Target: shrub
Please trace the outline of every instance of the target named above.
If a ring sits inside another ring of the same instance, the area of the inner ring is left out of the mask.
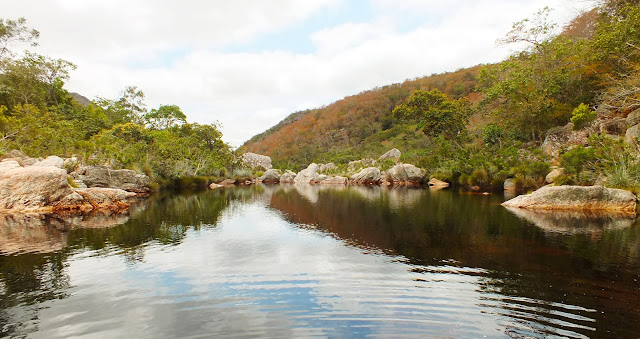
[[[577,108],[573,110],[571,120],[573,124],[573,129],[578,130],[583,128],[596,119],[597,115],[596,112],[591,110],[586,104],[582,103]]]

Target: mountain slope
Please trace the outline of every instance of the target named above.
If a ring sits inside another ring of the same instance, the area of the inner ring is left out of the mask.
[[[406,139],[401,135],[415,132],[415,127],[400,124],[392,115],[393,108],[404,100],[414,91],[420,89],[428,90],[439,89],[453,98],[466,97],[475,102],[480,98],[474,91],[480,65],[471,68],[459,70],[455,72],[433,75],[366,91],[340,100],[323,108],[293,113],[276,125],[264,132],[253,137],[242,146],[242,150],[271,156],[276,166],[295,168],[313,161],[324,162],[328,161],[345,162],[367,156],[373,157],[393,147],[407,148]]]

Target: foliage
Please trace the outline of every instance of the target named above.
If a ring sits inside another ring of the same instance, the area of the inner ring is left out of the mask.
[[[186,116],[177,105],[166,105],[147,111],[143,91],[134,86],[127,86],[117,100],[100,98],[85,106],[75,101],[63,87],[75,65],[67,60],[55,59],[29,52],[20,57],[8,49],[15,42],[26,42],[34,45],[39,32],[26,28],[24,19],[14,20],[0,20],[0,151],[5,152],[11,149],[19,149],[33,157],[55,154],[62,156],[76,155],[84,162],[94,164],[105,164],[143,171],[157,180],[165,182],[184,176],[215,175],[226,173],[225,167],[231,166],[234,158],[229,146],[221,140],[220,128],[215,124],[206,125],[187,123]]]
[[[573,110],[572,115],[571,121],[573,124],[573,129],[576,130],[582,129],[597,118],[596,112],[591,110],[586,104],[582,103],[577,108]]]
[[[393,111],[393,116],[401,120],[410,120],[418,121],[426,135],[433,136],[442,135],[449,139],[458,137],[466,130],[465,125],[467,124],[470,110],[470,103],[465,99],[452,100],[439,90],[435,89],[430,91],[417,90],[410,95],[406,103],[396,106]]]

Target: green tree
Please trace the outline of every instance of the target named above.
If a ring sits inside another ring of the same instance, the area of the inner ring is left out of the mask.
[[[157,109],[153,109],[145,115],[145,119],[147,123],[151,125],[152,128],[157,129],[166,129],[175,125],[178,125],[186,123],[186,115],[182,111],[177,105],[162,105]]]
[[[578,130],[584,128],[588,124],[595,120],[597,116],[596,112],[591,110],[587,104],[581,103],[577,108],[573,110],[572,115],[571,121],[573,124],[573,129]]]
[[[470,103],[465,99],[452,100],[447,95],[436,89],[429,91],[417,90],[410,95],[406,103],[396,106],[393,111],[394,117],[403,120],[418,121],[426,135],[433,136],[443,135],[447,138],[454,138],[460,136],[465,132],[470,112]]]
[[[11,45],[17,42],[27,43],[33,46],[37,46],[38,44],[36,40],[39,36],[39,32],[35,29],[31,29],[26,26],[26,19],[20,18],[16,20],[4,19],[0,19],[0,58],[12,55],[10,48]]]

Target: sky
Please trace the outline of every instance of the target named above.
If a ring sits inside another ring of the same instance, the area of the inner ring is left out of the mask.
[[[39,46],[32,51],[51,57],[69,60],[78,66],[65,85],[66,89],[93,99],[97,97],[117,99],[126,86],[136,86],[143,91],[149,109],[168,104],[180,105],[189,122],[222,124],[223,140],[235,147],[296,111],[320,107],[365,90],[431,74],[451,71],[479,64],[500,61],[514,52],[514,47],[499,47],[494,43],[509,31],[513,23],[528,17],[545,6],[553,8],[552,19],[562,26],[594,2],[585,0],[344,0],[208,0],[0,0],[3,19],[27,18],[27,26],[40,30]]]

